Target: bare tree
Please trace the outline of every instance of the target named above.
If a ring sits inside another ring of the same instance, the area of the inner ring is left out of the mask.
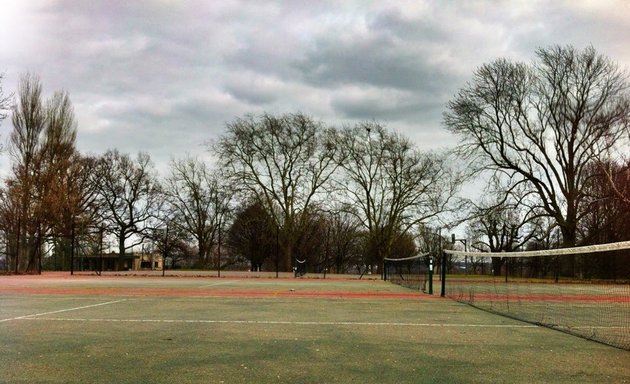
[[[19,245],[22,240],[19,229],[21,228],[22,198],[21,186],[14,179],[10,178],[5,181],[5,185],[0,191],[0,228],[4,234],[6,255],[6,268],[7,272],[13,271],[18,272],[19,265],[19,261],[18,253],[20,249]]]
[[[603,167],[594,165],[590,170],[596,174],[585,187],[585,192],[588,196],[589,202],[589,209],[584,219],[580,224],[579,229],[585,244],[597,244],[629,240],[630,236],[630,199],[627,198],[630,194],[630,163],[620,164],[610,162]],[[602,172],[603,169],[611,172]]]
[[[63,179],[68,176],[75,155],[76,125],[73,108],[68,95],[64,92],[56,92],[45,104],[42,99],[42,86],[38,77],[31,74],[22,75],[18,92],[18,101],[12,111],[13,130],[10,137],[10,151],[13,163],[13,174],[8,183],[7,192],[20,197],[10,198],[8,202],[19,203],[19,208],[6,210],[18,213],[17,224],[14,228],[18,240],[15,246],[15,270],[17,273],[21,262],[27,272],[41,271],[42,241],[59,223],[60,218],[56,213],[65,212],[61,202],[68,197],[68,191],[64,186]],[[19,254],[25,254],[27,258],[22,258]]]
[[[42,101],[42,86],[38,76],[28,73],[21,77],[18,92],[18,102],[12,107],[12,121],[14,129],[11,134],[10,139],[11,146],[10,152],[14,159],[15,167],[21,168],[16,171],[25,175],[29,174],[34,163],[38,151],[41,146],[40,136],[45,129],[46,117],[46,113],[44,105]]]
[[[536,239],[542,229],[540,221],[541,217],[536,211],[520,204],[516,201],[508,202],[502,200],[497,202],[487,203],[475,206],[473,213],[473,219],[468,222],[467,235],[472,239],[471,248],[490,252],[512,252],[524,247],[530,240]],[[500,257],[492,257],[492,266],[495,275],[499,275],[505,259]]]
[[[37,215],[40,220],[39,225],[40,236],[47,233],[55,243],[54,252],[69,260],[75,243],[74,225],[79,224],[83,228],[87,222],[81,222],[79,218],[87,207],[81,204],[82,198],[93,193],[93,188],[87,189],[88,185],[80,177],[87,181],[91,179],[89,171],[83,168],[84,163],[75,148],[77,125],[72,104],[67,93],[63,92],[57,92],[46,102],[46,126],[41,139],[41,146],[36,158],[36,184],[35,189],[39,199],[37,207]]]
[[[9,225],[11,219],[4,216],[8,212],[4,209],[7,204],[5,200],[7,196],[6,190],[0,190],[0,231],[3,232],[5,253],[2,268],[8,271],[9,267],[9,259],[10,239],[9,228],[13,226]],[[7,116],[7,112],[11,106],[11,96],[5,95],[1,80],[2,81],[4,77],[4,74],[0,74],[0,125]],[[0,145],[0,150],[3,148]],[[9,219],[9,221],[5,220]]]
[[[47,208],[47,214],[46,219],[48,223],[49,236],[55,244],[54,249],[56,260],[61,259],[61,268],[68,268],[70,262],[72,246],[80,237],[100,235],[100,228],[97,198],[98,173],[94,172],[98,163],[96,157],[84,156],[76,152],[68,160],[63,172],[52,173],[49,177],[51,181],[44,204]]]
[[[234,219],[228,230],[226,238],[226,243],[235,258],[249,261],[251,271],[258,271],[262,270],[264,264],[270,259],[275,268],[275,262],[278,255],[277,232],[273,220],[266,209],[259,202],[253,202],[244,204],[236,210]]]
[[[348,271],[349,267],[359,264],[360,254],[360,236],[359,229],[362,225],[355,215],[349,213],[350,209],[341,206],[329,213],[328,218],[328,228],[326,240],[326,244],[331,266],[335,268],[336,273],[344,273]]]
[[[305,224],[308,210],[335,170],[336,165],[332,157],[337,148],[329,139],[332,130],[325,129],[322,124],[301,113],[276,116],[265,114],[257,118],[250,115],[235,120],[227,125],[227,133],[216,143],[215,151],[219,155],[223,170],[236,187],[245,194],[253,196],[268,211],[279,231],[279,235],[284,257],[279,267],[283,270],[290,270],[299,232],[299,228]]]
[[[510,184],[507,193],[522,185],[536,197],[540,208],[555,220],[562,233],[564,247],[575,245],[577,238],[577,226],[586,213],[583,188],[589,177],[586,167],[603,157],[628,125],[630,109],[625,76],[611,60],[599,54],[591,47],[579,51],[571,47],[554,46],[536,51],[537,60],[531,65],[500,59],[480,67],[475,72],[471,83],[464,88],[449,102],[444,121],[449,130],[461,137],[459,151],[471,164],[471,169],[477,172],[488,171],[508,177]]]
[[[18,223],[15,228],[17,241],[14,255],[15,273],[20,269],[20,263],[24,264],[24,269],[33,271],[36,267],[34,261],[37,254],[37,248],[34,241],[37,230],[37,219],[35,198],[36,176],[39,172],[36,168],[36,164],[42,145],[40,138],[45,128],[46,120],[46,113],[42,98],[42,86],[38,77],[31,74],[26,74],[21,77],[18,90],[18,100],[12,109],[12,117],[13,129],[10,136],[10,151],[13,162],[13,184],[12,193],[19,193],[20,197],[11,201],[18,202]]]
[[[163,268],[168,269],[169,268],[173,269],[183,265],[191,266],[191,261],[194,262],[195,250],[192,249],[189,234],[182,230],[179,226],[175,224],[171,217],[167,215],[162,215],[154,221],[154,225],[145,228],[143,238],[148,241],[148,247],[161,253],[164,259]]]
[[[189,157],[184,159],[172,161],[170,175],[165,182],[164,191],[172,211],[173,223],[191,236],[197,242],[198,258],[197,262],[200,267],[206,267],[211,260],[211,250],[217,244],[220,227],[225,221],[225,216],[229,209],[230,194],[219,185],[218,179],[202,161]]]
[[[343,170],[337,183],[340,199],[346,199],[349,206],[354,208],[348,211],[355,215],[367,233],[368,265],[379,265],[384,257],[391,257],[394,243],[405,237],[418,224],[436,217],[448,210],[460,183],[456,175],[451,173],[443,157],[435,154],[424,154],[416,150],[407,138],[389,132],[380,124],[372,122],[365,122],[342,130],[338,138],[339,156],[338,161]]]
[[[329,224],[324,213],[320,211],[317,207],[314,206],[309,209],[304,224],[302,225],[298,234],[298,240],[296,243],[297,253],[300,260],[298,273],[314,272],[319,273],[325,273],[331,264],[329,236]]]
[[[149,156],[140,152],[134,160],[128,154],[121,154],[116,150],[110,150],[104,154],[100,160],[96,171],[99,177],[98,190],[98,203],[101,208],[102,220],[108,225],[108,229],[118,238],[119,254],[119,261],[118,268],[123,269],[125,265],[125,251],[143,242],[143,236],[147,234],[149,220],[153,219],[159,210],[160,196],[160,187]],[[133,239],[132,243],[128,243],[129,239]]]

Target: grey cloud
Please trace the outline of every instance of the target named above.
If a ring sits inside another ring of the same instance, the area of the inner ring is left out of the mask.
[[[277,99],[277,95],[264,89],[250,85],[236,84],[231,85],[227,85],[225,88],[228,93],[232,95],[236,98],[250,104],[255,105],[261,105],[263,106],[271,103]]]
[[[336,112],[344,117],[360,120],[373,119],[406,122],[417,122],[433,111],[439,111],[442,107],[442,102],[440,98],[424,96],[416,92],[402,92],[390,89],[385,89],[371,88],[373,89],[338,90],[331,98],[331,105]],[[434,127],[439,126],[439,121],[433,120]]]
[[[386,9],[365,16],[365,29],[351,30],[331,30],[319,35],[303,58],[292,65],[301,72],[304,81],[312,86],[329,90],[332,94],[330,103],[333,110],[345,117],[359,119],[384,119],[396,121],[419,121],[421,115],[430,113],[434,129],[438,128],[440,112],[446,101],[455,91],[462,78],[451,72],[436,58],[440,53],[440,47],[448,43],[450,36],[446,30],[428,17],[421,18],[404,15],[396,9]],[[355,87],[354,92],[350,95],[343,93],[347,87]]]
[[[433,18],[430,14],[420,18],[410,16],[406,17],[399,8],[390,8],[374,14],[368,18],[367,23],[370,28],[383,34],[387,34],[398,39],[408,41],[418,41],[429,42],[432,44],[437,44],[449,42],[453,37],[446,28],[449,17],[447,14],[440,18]]]
[[[530,60],[536,47],[557,43],[593,46],[627,67],[630,62],[627,40],[630,12],[625,2],[532,2],[452,1],[384,2],[239,1],[235,0],[176,2],[134,1],[79,2],[64,0],[47,2],[16,2],[15,15],[4,16],[11,24],[0,24],[0,38],[8,44],[0,52],[0,70],[5,71],[4,91],[13,91],[20,73],[29,70],[40,74],[46,92],[63,88],[69,92],[79,119],[79,149],[97,154],[113,146],[127,152],[148,151],[158,165],[187,152],[205,153],[204,142],[222,134],[226,122],[246,113],[303,111],[330,124],[368,119],[385,120],[390,127],[419,140],[431,136],[448,142],[448,135],[440,126],[441,114],[448,99],[469,79],[474,68],[499,56]],[[3,122],[2,137],[6,137],[10,121]]]
[[[356,101],[340,99],[336,99],[331,103],[335,111],[343,117],[358,120],[368,120],[401,121],[416,122],[429,110],[434,108],[428,108],[418,103],[411,102],[393,107],[384,106],[377,100],[366,100]],[[435,129],[439,127],[439,121],[433,121]]]
[[[337,41],[334,36],[328,36],[318,41],[316,47],[308,52],[305,58],[295,64],[296,68],[300,69],[304,75],[304,79],[312,85],[334,87],[345,84],[355,83],[404,89],[415,89],[423,87],[435,90],[440,88],[441,81],[445,78],[439,67],[430,65],[420,57],[410,52],[403,46],[386,36],[377,35],[362,39],[360,38],[346,43]]]

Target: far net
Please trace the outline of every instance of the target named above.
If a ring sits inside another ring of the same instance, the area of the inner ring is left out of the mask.
[[[383,279],[390,282],[413,289],[428,292],[429,288],[429,265],[430,261],[429,254],[425,254],[406,258],[394,259],[396,258],[384,258],[384,268]]]
[[[450,256],[450,269],[446,281],[446,296],[490,312],[555,329],[630,351],[630,241],[600,245],[539,251],[500,253],[465,252],[450,250],[443,251]]]
[[[306,259],[302,260],[300,260],[296,258],[295,260],[294,273],[295,277],[301,277],[305,275],[306,273]]]

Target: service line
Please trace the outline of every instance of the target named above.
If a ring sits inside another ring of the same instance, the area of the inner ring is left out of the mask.
[[[43,316],[53,314],[66,312],[95,307],[113,304],[123,302],[128,299],[120,299],[122,300],[109,301],[107,302],[70,308],[53,311],[39,313],[21,316],[10,318],[4,319],[0,319],[0,323],[5,322],[17,320],[31,319],[39,316]]]
[[[209,284],[205,284],[200,286],[197,287],[199,288],[207,288],[220,285],[229,284],[234,282],[231,280],[227,280],[225,281],[217,282]]]

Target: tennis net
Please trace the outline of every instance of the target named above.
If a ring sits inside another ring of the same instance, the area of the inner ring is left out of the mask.
[[[430,291],[429,286],[429,267],[430,261],[429,252],[421,255],[405,258],[384,258],[384,268],[383,279],[390,282],[413,289],[428,292]]]
[[[496,253],[466,252],[450,250],[443,251],[450,256],[451,269],[446,280],[444,295],[487,311],[562,331],[630,351],[630,241],[600,245],[539,251]]]
[[[294,276],[297,277],[301,277],[305,275],[306,273],[306,259],[302,260],[295,258],[295,265],[293,269],[294,271]]]

